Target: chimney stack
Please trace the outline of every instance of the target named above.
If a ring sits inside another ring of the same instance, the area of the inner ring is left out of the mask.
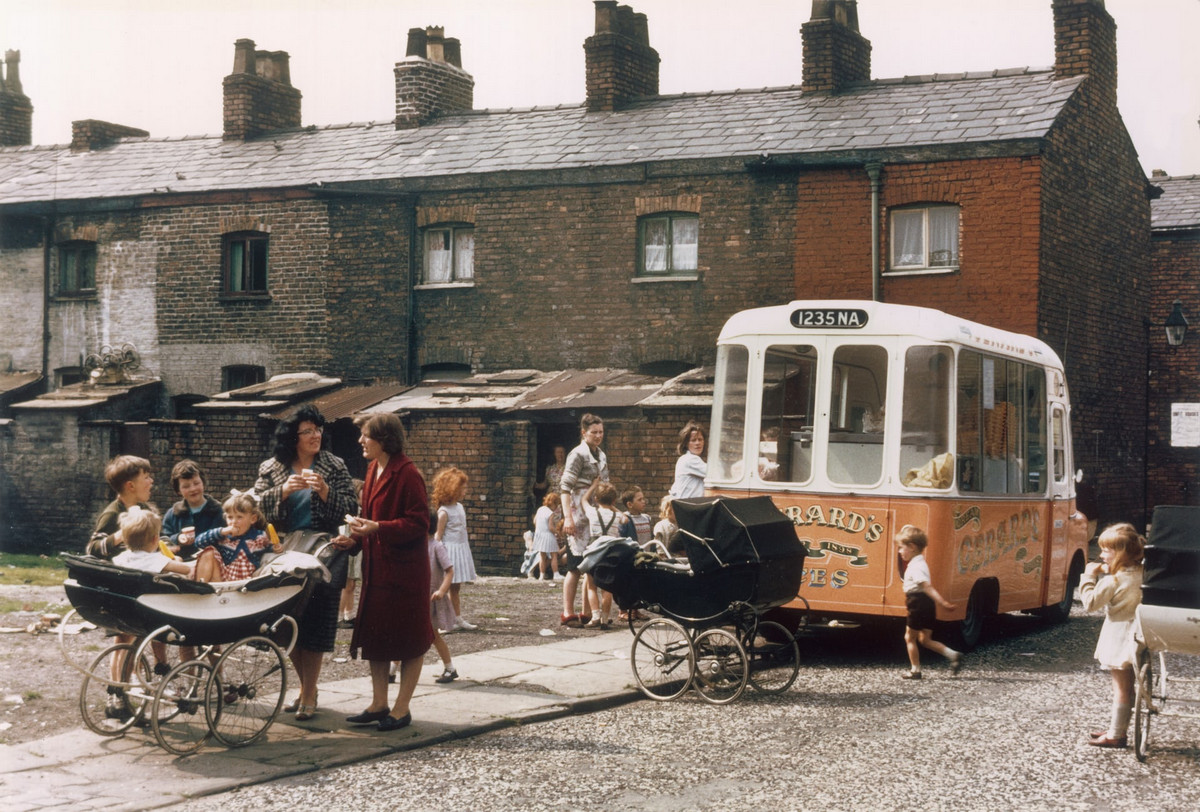
[[[235,44],[235,59],[232,73],[224,78],[224,139],[229,140],[247,140],[272,131],[299,128],[301,124],[301,93],[290,85],[289,55],[282,51],[256,51],[254,42],[249,39],[238,39]]]
[[[616,0],[595,0],[595,34],[585,40],[587,110],[592,112],[620,110],[637,97],[658,96],[660,56],[649,44],[647,19],[645,14],[634,13],[631,7],[617,4]]]
[[[859,32],[856,0],[813,0],[810,21],[802,25],[803,71],[801,91],[817,93],[836,93],[846,85],[869,80],[871,44]]]
[[[461,68],[461,45],[458,39],[444,37],[444,30],[441,26],[409,29],[405,58],[394,67],[396,116],[394,122],[396,129],[416,128],[441,115],[473,109],[473,78]]]
[[[1115,108],[1117,95],[1117,69],[1116,24],[1105,8],[1104,0],[1053,0],[1053,13],[1055,36],[1055,77],[1060,79],[1083,75],[1087,76],[1092,89],[1106,105]]]
[[[148,137],[149,133],[144,130],[97,120],[82,120],[72,122],[72,141],[70,147],[72,152],[92,151],[115,143],[118,139],[128,137]]]
[[[9,50],[5,52],[4,69],[0,74],[0,146],[27,146],[32,144],[32,115],[33,109],[29,98],[23,94],[19,73],[20,51]]]

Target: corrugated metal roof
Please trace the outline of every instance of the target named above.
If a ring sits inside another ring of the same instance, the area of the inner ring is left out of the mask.
[[[1050,71],[1021,69],[874,80],[831,94],[805,93],[793,87],[655,97],[637,101],[621,111],[589,112],[581,105],[515,110],[484,110],[448,115],[418,128],[397,131],[390,122],[307,128],[277,133],[248,141],[224,140],[220,135],[182,138],[127,138],[103,149],[72,153],[68,146],[0,148],[0,204],[7,204],[243,189],[282,188],[395,179],[443,178],[515,171],[607,168],[677,160],[752,159],[767,154],[824,157],[882,150],[903,150],[920,161],[921,150],[1032,142],[1045,136],[1083,77],[1056,80]]]
[[[643,375],[625,370],[602,369],[598,370],[565,370],[527,394],[512,407],[512,411],[543,411],[565,409],[591,409],[616,408],[633,406],[656,392],[667,379],[663,377]]]
[[[411,388],[403,384],[381,384],[365,386],[349,386],[325,393],[313,398],[303,399],[265,413],[266,417],[280,419],[290,414],[302,404],[313,404],[329,422],[359,414]]]

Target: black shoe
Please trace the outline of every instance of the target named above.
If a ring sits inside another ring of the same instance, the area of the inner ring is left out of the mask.
[[[954,656],[951,660],[950,667],[950,671],[952,675],[956,675],[960,672],[963,665],[963,655],[960,653]]]
[[[458,678],[458,674],[455,668],[445,668],[442,674],[435,679],[435,682],[445,684],[453,681]]]
[[[379,722],[389,717],[389,710],[385,709],[380,711],[364,711],[355,715],[346,717],[346,722],[353,724],[369,724]]]
[[[355,625],[354,619],[344,619],[338,621],[337,628],[342,629],[353,629]]]
[[[153,668],[153,673],[157,676],[166,676],[172,670],[172,666],[168,663],[164,662],[157,662]]]
[[[922,672],[918,671],[908,671],[901,675],[901,679],[910,680],[918,680],[922,679]]]
[[[385,712],[385,716],[378,724],[378,730],[385,732],[400,729],[409,726],[412,720],[411,713],[406,713],[403,717],[397,718],[391,716]]]

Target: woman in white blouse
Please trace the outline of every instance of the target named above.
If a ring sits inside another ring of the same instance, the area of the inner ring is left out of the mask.
[[[673,498],[689,498],[702,497],[704,493],[704,480],[707,474],[707,466],[703,456],[705,445],[705,434],[700,425],[694,421],[689,421],[680,432],[678,448],[679,457],[675,467],[675,478],[668,494]]]

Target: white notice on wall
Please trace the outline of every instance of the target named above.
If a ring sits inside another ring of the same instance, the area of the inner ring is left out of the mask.
[[[1171,407],[1171,447],[1200,447],[1200,403],[1173,403]]]

